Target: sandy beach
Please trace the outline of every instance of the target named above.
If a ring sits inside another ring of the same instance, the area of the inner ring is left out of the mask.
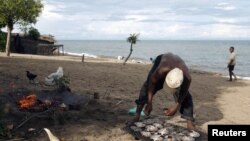
[[[121,60],[120,62],[114,59],[106,58],[86,58],[84,63],[81,62],[81,57],[67,56],[48,56],[26,55],[12,54],[11,57],[6,57],[2,52],[0,55],[0,95],[4,95],[16,89],[23,88],[31,90],[41,90],[46,88],[41,85],[36,85],[30,84],[25,75],[25,71],[28,70],[38,75],[37,80],[42,83],[45,77],[56,70],[59,66],[63,67],[65,74],[69,76],[70,80],[69,85],[73,93],[84,94],[92,98],[94,93],[99,93],[100,99],[93,102],[82,109],[62,124],[52,124],[53,122],[48,119],[32,119],[19,130],[19,132],[25,132],[30,128],[34,128],[40,132],[25,139],[31,141],[48,141],[47,135],[42,129],[46,127],[50,129],[57,136],[67,141],[131,141],[135,140],[132,136],[120,129],[125,126],[125,122],[134,118],[127,113],[129,109],[135,106],[134,100],[138,97],[140,89],[148,74],[152,64],[129,63],[123,67]],[[219,74],[196,71],[191,71],[192,81],[190,91],[193,97],[194,102],[195,124],[197,129],[204,134],[202,138],[204,141],[207,140],[206,134],[208,124],[250,124],[250,97],[249,93],[250,89],[250,81],[244,80],[239,80],[230,82]],[[152,115],[158,115],[163,116],[163,108],[170,106],[174,102],[173,98],[168,89],[165,88],[158,92],[153,101],[153,110]],[[178,112],[173,118],[169,119],[171,123],[185,127],[185,120],[181,119]],[[21,134],[17,137],[25,138],[25,135]],[[5,120],[9,123],[16,122],[9,120]]]

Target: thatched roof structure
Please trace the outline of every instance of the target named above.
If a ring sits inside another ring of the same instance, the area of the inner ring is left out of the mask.
[[[42,35],[38,38],[41,40],[47,41],[51,43],[55,43],[56,41],[53,35],[47,34],[49,35]]]

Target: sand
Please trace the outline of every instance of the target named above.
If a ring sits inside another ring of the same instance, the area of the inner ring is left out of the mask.
[[[50,119],[33,119],[19,129],[19,132],[25,132],[30,128],[35,128],[39,133],[26,137],[26,140],[38,141],[48,141],[47,135],[42,129],[45,127],[50,129],[57,136],[67,141],[78,141],[82,140],[93,141],[134,141],[133,137],[120,129],[125,126],[125,122],[134,118],[127,113],[129,108],[135,107],[134,100],[138,97],[140,89],[148,74],[152,64],[140,64],[130,63],[124,66],[118,60],[107,58],[86,58],[84,63],[81,62],[81,57],[65,56],[45,56],[12,54],[11,57],[4,57],[4,54],[0,54],[0,96],[20,88],[25,88],[31,90],[40,90],[48,88],[41,85],[36,85],[30,84],[25,75],[25,71],[28,70],[39,75],[37,79],[41,84],[45,77],[56,70],[60,66],[62,66],[66,75],[70,77],[70,87],[74,93],[85,94],[92,98],[94,93],[100,93],[100,99],[93,101],[80,111],[75,114],[70,115],[70,118],[59,124],[55,124]],[[206,134],[208,124],[246,124],[250,123],[250,97],[249,93],[250,89],[250,81],[244,80],[239,80],[232,82],[226,81],[227,79],[218,74],[196,71],[192,71],[192,82],[190,90],[193,97],[194,103],[195,123],[197,130],[203,133],[203,140],[207,140]],[[165,88],[156,94],[153,100],[153,110],[152,115],[156,115],[163,116],[163,108],[170,106],[173,102],[173,98],[168,89]],[[169,122],[181,126],[185,126],[185,120],[181,119],[178,112],[174,117],[169,118]],[[15,123],[15,117],[7,123]]]

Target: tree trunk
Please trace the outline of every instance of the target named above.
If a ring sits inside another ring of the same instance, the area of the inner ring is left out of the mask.
[[[11,36],[11,28],[7,27],[8,32],[7,36],[6,45],[6,55],[9,56],[10,56],[10,50]]]
[[[125,60],[123,64],[124,65],[125,65],[127,61],[130,57],[132,53],[133,50],[132,45],[133,47],[133,43],[131,43],[130,52],[126,59]]]

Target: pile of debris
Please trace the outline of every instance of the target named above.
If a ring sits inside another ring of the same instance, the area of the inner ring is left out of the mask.
[[[53,90],[27,91],[29,90],[20,89],[6,95],[5,98],[2,94],[2,100],[5,99],[4,100],[6,104],[4,110],[5,115],[7,118],[9,114],[11,119],[7,120],[12,121],[10,130],[16,131],[18,129],[24,125],[29,121],[32,119],[37,118],[45,117],[46,118],[50,118],[54,119],[55,123],[58,120],[60,120],[56,118],[61,114],[66,115],[77,113],[76,114],[85,106],[89,103],[90,99],[91,98],[87,95],[79,95],[66,90],[62,91],[57,89]],[[19,119],[22,121],[17,121],[17,119]]]
[[[62,92],[63,91],[53,90],[42,90],[44,91],[33,92],[35,91],[29,92],[19,92],[11,94],[10,94],[16,103],[18,108],[20,111],[31,112],[41,112],[47,110],[47,109],[56,108],[59,110],[80,110],[82,104],[87,103],[89,99],[88,97],[82,95],[78,95],[66,90]]]

